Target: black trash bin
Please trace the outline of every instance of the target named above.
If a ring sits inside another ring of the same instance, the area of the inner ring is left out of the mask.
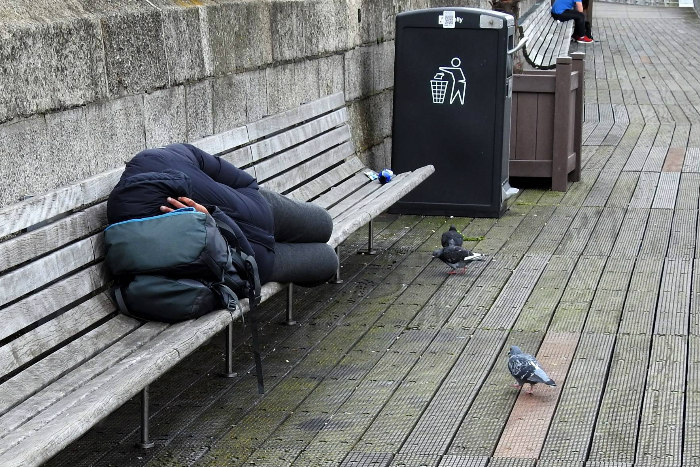
[[[392,167],[397,172],[412,170],[428,163],[435,165],[436,173],[394,205],[391,211],[396,213],[477,217],[499,217],[506,209],[506,199],[517,191],[511,188],[508,181],[514,19],[511,15],[489,10],[469,8],[435,8],[401,13],[396,18]]]

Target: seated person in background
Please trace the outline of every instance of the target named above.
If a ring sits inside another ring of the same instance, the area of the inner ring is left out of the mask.
[[[318,285],[332,279],[337,271],[338,259],[334,249],[326,243],[330,238],[333,226],[331,217],[325,209],[310,203],[302,203],[260,188],[252,176],[221,158],[213,156],[189,144],[173,144],[165,147],[141,151],[129,161],[119,181],[107,200],[107,216],[110,224],[130,219],[154,216],[187,206],[208,214],[233,229],[241,250],[255,257],[258,266],[261,283],[273,281],[308,286]],[[230,235],[223,230],[224,237]]]
[[[551,9],[551,16],[556,19],[563,22],[570,20],[574,20],[574,30],[572,39],[579,43],[587,44],[594,42],[591,36],[591,24],[587,20],[585,15],[583,2],[579,0],[555,0]],[[588,5],[588,0],[584,0]]]

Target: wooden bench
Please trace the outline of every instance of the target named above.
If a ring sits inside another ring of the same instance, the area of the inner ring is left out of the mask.
[[[523,49],[523,56],[530,65],[538,69],[551,69],[555,67],[557,58],[563,56],[568,56],[574,27],[574,20],[561,22],[551,17],[551,4],[549,0],[543,0],[535,5],[519,19],[518,27],[521,38],[526,38],[525,45]]]
[[[247,299],[234,317],[227,311],[214,312],[196,320],[173,325],[139,321],[118,313],[109,296],[110,280],[103,264],[103,229],[106,224],[105,199],[124,170],[120,168],[0,210],[0,376],[0,466],[23,466],[40,465],[140,391],[142,399],[142,446],[149,447],[148,422],[148,385],[220,331],[227,331],[226,372],[231,373],[232,322],[248,310]],[[371,249],[371,220],[428,177],[435,170],[430,165],[398,176],[385,186],[363,175],[367,169],[354,153],[343,94],[336,94],[276,115],[193,143],[205,151],[219,155],[254,175],[262,185],[299,200],[311,201],[328,209],[335,222],[330,244],[336,248],[354,231],[369,223]],[[263,301],[286,286],[278,283],[267,283],[262,290]]]

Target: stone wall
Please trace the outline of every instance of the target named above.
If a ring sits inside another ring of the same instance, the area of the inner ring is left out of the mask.
[[[380,169],[390,164],[394,41],[394,19],[397,12],[437,6],[471,6],[490,9],[488,1],[420,0],[120,0],[22,0],[0,3],[0,174],[0,207],[28,196],[40,195],[55,188],[120,165],[141,149],[174,142],[191,141],[341,90],[349,104],[355,143],[369,165]]]

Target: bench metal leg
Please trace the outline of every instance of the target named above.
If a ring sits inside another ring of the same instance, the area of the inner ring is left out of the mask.
[[[137,445],[142,448],[146,449],[151,448],[156,444],[149,440],[149,386],[147,385],[142,389],[141,394],[141,441]]]
[[[288,284],[287,295],[286,318],[287,319],[281,323],[290,326],[298,324],[293,318],[293,284]]]
[[[377,253],[373,246],[373,220],[370,220],[368,226],[368,244],[366,250],[358,250],[357,254],[370,255],[376,255]]]
[[[227,378],[232,378],[237,376],[237,373],[233,371],[233,321],[227,325],[225,348],[225,367],[223,373],[220,375]]]
[[[340,247],[338,244],[335,249],[337,257],[338,257],[338,265],[336,274],[335,278],[329,281],[329,283],[339,284],[343,282],[343,281],[340,277]]]

